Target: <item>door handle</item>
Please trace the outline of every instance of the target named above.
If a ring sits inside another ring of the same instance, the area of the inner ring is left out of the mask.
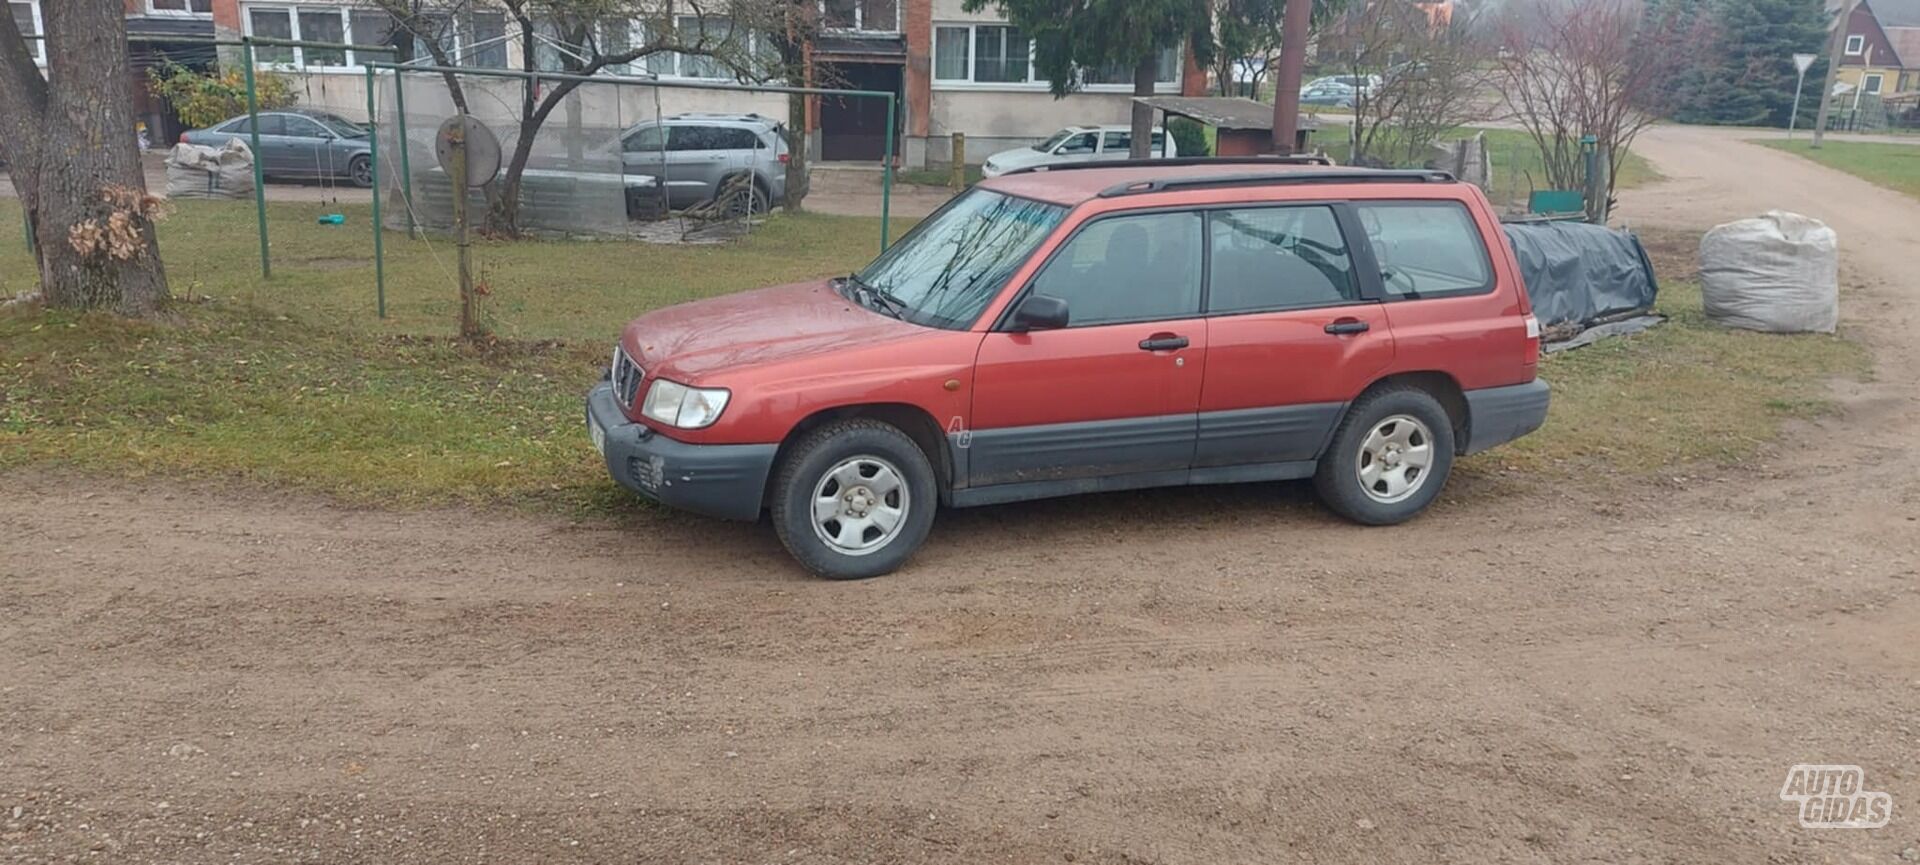
[[[1191,344],[1187,337],[1170,334],[1157,334],[1139,342],[1139,349],[1146,351],[1169,351],[1187,348]]]
[[[1339,335],[1350,335],[1368,332],[1371,325],[1367,322],[1352,318],[1342,318],[1326,325],[1323,330],[1328,334]]]

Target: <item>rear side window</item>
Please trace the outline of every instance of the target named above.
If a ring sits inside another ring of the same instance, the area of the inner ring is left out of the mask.
[[[1459,202],[1390,202],[1354,204],[1381,268],[1381,278],[1388,300],[1437,298],[1481,294],[1493,289],[1491,264],[1485,244],[1469,211]]]
[[[1347,245],[1332,207],[1306,206],[1210,211],[1211,263],[1208,312],[1219,314],[1290,309],[1358,302],[1361,296]]]
[[[1202,217],[1195,212],[1168,212],[1104,218],[1090,223],[1073,237],[1052,259],[1033,284],[1034,292],[1064,299],[1068,305],[1070,327],[1191,317],[1198,315],[1202,264]]]
[[[760,139],[751,130],[734,127],[722,127],[715,130],[719,143],[718,149],[754,149],[760,145]]]

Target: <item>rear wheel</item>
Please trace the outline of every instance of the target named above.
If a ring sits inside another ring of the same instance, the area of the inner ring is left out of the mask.
[[[812,432],[792,447],[779,466],[770,509],[775,529],[783,545],[807,570],[829,579],[861,579],[896,571],[922,544],[931,528],[938,497],[932,466],[914,441],[895,427],[875,420],[855,419],[830,424]]]
[[[1339,515],[1367,525],[1391,525],[1409,520],[1427,508],[1441,491],[1450,473],[1455,445],[1451,419],[1435,397],[1416,387],[1404,386],[1372,391],[1351,406],[1326,454],[1321,458],[1314,483],[1324,503]]]

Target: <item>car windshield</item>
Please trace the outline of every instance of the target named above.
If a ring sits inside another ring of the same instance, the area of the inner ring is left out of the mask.
[[[1062,129],[1040,143],[1032,146],[1034,150],[1045,153],[1050,152],[1056,147],[1075,134],[1075,130],[1069,129]]]
[[[1065,217],[1066,207],[975,188],[953,199],[880,256],[854,278],[855,285],[872,289],[907,322],[946,329],[962,329],[972,324],[1015,271]]]
[[[338,116],[329,114],[317,114],[308,116],[342,138],[357,138],[366,137],[369,133],[366,128]]]

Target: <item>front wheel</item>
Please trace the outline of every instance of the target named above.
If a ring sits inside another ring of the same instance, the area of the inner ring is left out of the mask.
[[[1407,521],[1426,509],[1441,491],[1450,474],[1455,445],[1452,424],[1447,412],[1431,394],[1416,387],[1392,387],[1366,394],[1350,408],[1326,454],[1321,459],[1314,480],[1319,496],[1330,509],[1353,521],[1369,525],[1392,525]]]
[[[855,419],[830,424],[812,432],[790,449],[778,468],[770,510],[776,532],[789,553],[813,574],[832,579],[859,579],[885,575],[899,568],[922,544],[931,528],[938,497],[933,468],[920,448],[899,429],[875,420]]]
[[[362,188],[371,188],[373,185],[372,158],[363,156],[352,160],[349,167],[349,176],[352,183],[356,186]]]

